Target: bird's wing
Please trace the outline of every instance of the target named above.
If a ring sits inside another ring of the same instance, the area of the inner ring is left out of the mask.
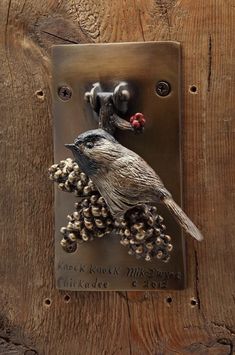
[[[139,204],[148,203],[155,203],[160,201],[163,196],[170,196],[170,193],[165,188],[161,180],[154,171],[142,158],[128,155],[128,158],[123,157],[118,159],[113,163],[105,177],[104,176],[102,182],[105,192],[102,192],[107,203],[114,214],[120,213],[129,209]]]
[[[117,182],[118,183],[125,181],[125,189],[129,185],[133,193],[140,191],[151,192],[152,195],[154,191],[159,191],[159,193],[167,191],[165,188],[163,183],[160,178],[150,166],[140,157],[134,153],[130,157],[130,155],[126,158],[124,157],[120,158],[115,161],[115,168],[118,172],[118,176],[116,174]]]

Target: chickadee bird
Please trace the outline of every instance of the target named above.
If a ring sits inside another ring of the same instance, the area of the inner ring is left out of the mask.
[[[93,181],[100,193],[104,198],[113,216],[117,219],[123,215],[126,211],[137,205],[144,204],[153,204],[160,203],[165,205],[185,231],[198,240],[200,241],[204,238],[198,229],[173,199],[170,193],[164,186],[162,181],[152,168],[137,154],[123,146],[111,135],[102,129],[98,129],[88,131],[80,135],[75,139],[74,144],[64,145],[72,151],[76,161],[84,172]]]

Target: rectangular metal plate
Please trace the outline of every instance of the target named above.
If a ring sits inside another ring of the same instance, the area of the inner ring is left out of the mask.
[[[147,119],[146,128],[143,135],[137,135],[127,132],[119,134],[118,139],[125,145],[139,154],[152,166],[162,179],[165,185],[172,194],[177,202],[181,205],[181,166],[180,143],[180,44],[176,42],[146,42],[139,43],[92,44],[80,45],[65,45],[53,47],[53,82],[54,126],[54,151],[55,163],[71,155],[64,146],[65,143],[71,143],[78,134],[87,130],[97,127],[91,108],[84,100],[84,93],[91,88],[92,83],[99,81],[103,84],[109,86],[120,81],[128,81],[134,89],[131,108],[132,113],[143,112]],[[61,236],[59,231],[61,226],[67,225],[66,216],[74,211],[75,197],[70,194],[58,191],[56,186],[55,191],[55,262],[56,284],[59,289],[84,291],[99,290],[144,290],[167,289],[181,289],[185,287],[185,270],[184,243],[181,230],[170,215],[164,209],[158,208],[165,220],[168,234],[171,235],[174,247],[170,261],[165,264],[158,260],[149,261],[139,260],[127,254],[127,249],[120,244],[118,235],[113,235],[82,244],[74,254],[68,254],[63,251],[60,245]],[[165,97],[159,97],[155,91],[156,83],[163,79],[171,84],[171,94]],[[72,88],[72,98],[67,101],[62,101],[58,95],[58,87],[66,85]]]

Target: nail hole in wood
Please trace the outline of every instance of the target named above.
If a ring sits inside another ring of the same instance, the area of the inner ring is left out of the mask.
[[[64,297],[64,301],[67,303],[70,302],[71,298],[67,293]]]
[[[51,300],[48,298],[44,300],[44,304],[48,307],[51,306]]]
[[[191,298],[190,302],[191,306],[192,307],[198,306],[197,305],[198,303],[196,298]]]
[[[35,94],[36,95],[38,99],[43,100],[44,98],[44,92],[41,90],[37,90]]]
[[[190,93],[195,94],[196,94],[198,90],[197,87],[198,86],[192,85],[191,85],[189,89]]]
[[[172,302],[172,297],[168,296],[166,299],[166,302],[169,306]]]

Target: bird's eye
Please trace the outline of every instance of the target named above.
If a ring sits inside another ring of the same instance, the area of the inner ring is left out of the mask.
[[[94,147],[94,143],[92,142],[86,142],[85,146],[90,149]]]

